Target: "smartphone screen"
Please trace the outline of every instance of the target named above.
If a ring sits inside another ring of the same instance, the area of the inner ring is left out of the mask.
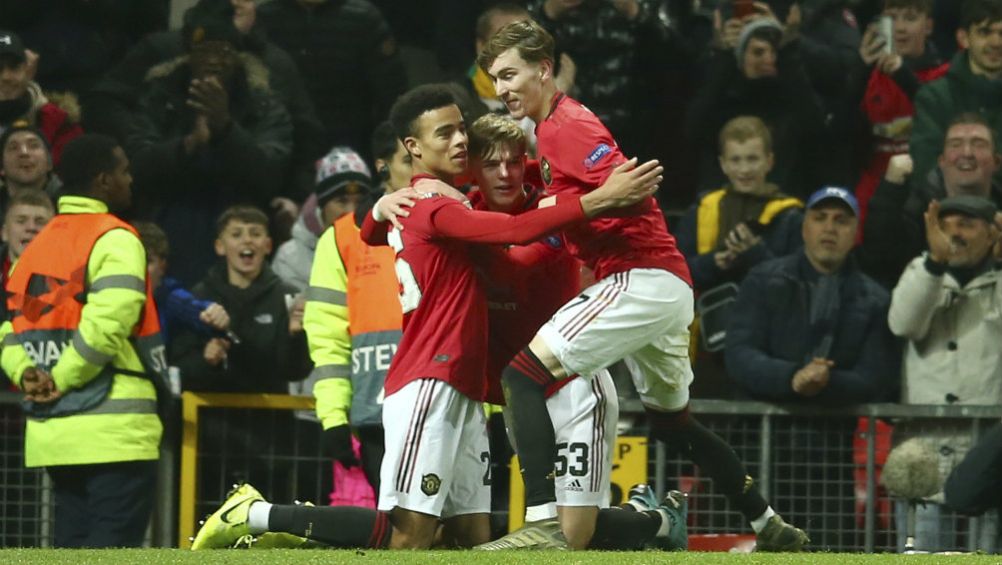
[[[881,16],[878,20],[878,29],[885,42],[883,51],[888,54],[893,53],[893,18],[889,16]]]

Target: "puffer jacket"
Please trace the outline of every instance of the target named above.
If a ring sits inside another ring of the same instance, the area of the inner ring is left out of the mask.
[[[909,340],[904,355],[904,375],[901,401],[906,404],[959,404],[996,405],[1002,402],[1002,320],[1002,287],[998,270],[990,268],[962,287],[949,273],[936,276],[925,267],[926,254],[910,263],[893,292],[888,321],[894,334]]]
[[[677,229],[673,230],[679,250],[685,255],[696,291],[704,291],[728,282],[739,282],[751,268],[768,260],[794,252],[803,245],[801,227],[803,220],[802,204],[788,207],[771,217],[760,234],[762,241],[738,256],[731,269],[723,270],[715,263],[714,256],[719,249],[701,252],[699,241],[701,225],[700,208],[709,194],[703,194],[683,217]],[[712,219],[719,227],[719,206]],[[786,196],[780,193],[769,200],[778,200]],[[753,221],[762,218],[749,218]]]

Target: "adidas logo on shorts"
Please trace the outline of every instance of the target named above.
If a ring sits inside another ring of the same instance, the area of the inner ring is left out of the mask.
[[[569,485],[565,487],[564,491],[583,492],[584,490],[579,480],[576,479],[569,484]]]

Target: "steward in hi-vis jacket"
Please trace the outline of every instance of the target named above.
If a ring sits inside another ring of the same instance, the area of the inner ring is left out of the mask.
[[[395,253],[389,246],[373,247],[362,242],[357,220],[369,211],[366,206],[354,214],[345,214],[321,235],[317,245],[308,289],[304,318],[311,356],[315,366],[310,376],[316,401],[316,411],[324,429],[324,447],[333,458],[349,465],[354,463],[349,429],[354,429],[362,445],[362,467],[369,481],[378,492],[379,470],[383,452],[382,406],[384,379],[401,336],[402,316],[398,294],[399,285],[394,268]]]
[[[33,240],[14,267],[6,286],[10,318],[2,327],[2,367],[26,393],[25,459],[27,467],[45,467],[53,482],[55,497],[55,546],[60,547],[116,547],[141,546],[152,508],[162,427],[157,410],[157,396],[166,368],[157,315],[146,276],[147,264],[144,249],[134,229],[108,212],[129,206],[131,178],[125,154],[111,137],[87,134],[67,144],[60,167],[65,195],[58,201],[58,214]]]

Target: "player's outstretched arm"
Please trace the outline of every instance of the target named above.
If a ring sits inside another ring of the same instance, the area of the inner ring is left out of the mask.
[[[636,157],[617,166],[602,185],[581,198],[581,205],[586,216],[590,218],[610,209],[630,206],[638,203],[651,196],[657,191],[659,184],[663,179],[662,174],[664,170],[657,160],[651,160],[639,165]]]
[[[388,245],[388,234],[392,226],[386,219],[375,219],[373,212],[366,214],[360,227],[360,237],[365,244],[372,246],[384,246]]]
[[[579,197],[564,195],[558,199],[548,198],[544,207],[515,216],[502,213],[470,210],[457,202],[436,210],[431,218],[435,232],[440,236],[477,243],[525,245],[565,226],[585,219]]]
[[[536,241],[527,245],[501,246],[479,246],[473,249],[475,253],[474,258],[484,271],[484,275],[487,280],[503,279],[507,277],[513,272],[528,273],[550,264],[561,257],[566,251],[562,245],[558,247],[551,242]],[[558,241],[559,237],[553,236]]]

